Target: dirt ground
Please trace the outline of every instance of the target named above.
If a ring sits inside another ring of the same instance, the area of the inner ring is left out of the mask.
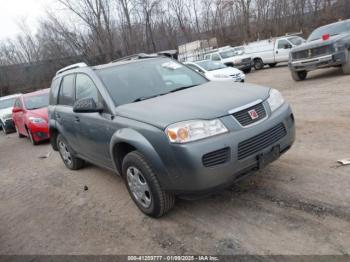
[[[280,89],[294,109],[297,127],[297,139],[292,149],[277,161],[247,180],[238,183],[232,189],[206,199],[194,201],[178,200],[174,209],[166,216],[160,219],[152,219],[143,215],[136,207],[130,198],[121,178],[103,169],[90,165],[79,171],[68,171],[55,151],[47,144],[33,147],[27,139],[20,139],[14,134],[0,137],[0,254],[265,254],[350,254],[350,166],[338,167],[336,160],[350,157],[349,121],[350,117],[350,76],[343,76],[339,69],[328,69],[312,73],[307,81],[297,83],[292,81],[287,67],[277,67],[247,74],[247,81]],[[51,152],[48,158],[39,158]],[[85,184],[89,190],[84,191]]]

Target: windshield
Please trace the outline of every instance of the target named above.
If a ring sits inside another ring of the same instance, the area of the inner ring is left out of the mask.
[[[297,46],[301,45],[304,41],[305,40],[300,37],[291,37],[287,39],[294,45]]]
[[[26,109],[31,110],[37,109],[40,108],[48,107],[49,101],[49,94],[43,94],[39,95],[26,97],[24,97],[24,102]]]
[[[0,100],[0,110],[13,107],[14,103],[14,102],[16,98],[12,98],[8,99]]]
[[[196,62],[196,64],[197,64],[203,68],[207,71],[212,71],[224,68],[228,67],[227,66],[219,62],[207,61],[199,61],[201,62]]]
[[[308,41],[314,41],[322,38],[323,35],[328,34],[331,36],[332,36],[344,33],[345,32],[350,32],[350,21],[344,21],[346,22],[337,23],[321,27],[317,29],[312,32],[308,39]]]
[[[120,65],[113,66],[106,68],[98,69],[97,73],[103,81],[113,100],[116,106],[134,102],[164,94],[185,88],[203,84],[208,81],[198,73],[175,61],[167,58],[151,58],[141,61]]]
[[[223,59],[232,57],[237,55],[237,53],[232,49],[226,51],[220,52],[220,54]]]

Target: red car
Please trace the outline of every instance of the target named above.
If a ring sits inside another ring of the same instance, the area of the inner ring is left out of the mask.
[[[12,113],[12,115],[16,130],[19,137],[29,137],[33,145],[35,145],[42,141],[49,139],[48,122],[48,115],[49,93],[49,89],[44,89],[36,92],[25,94],[15,100],[14,107]]]

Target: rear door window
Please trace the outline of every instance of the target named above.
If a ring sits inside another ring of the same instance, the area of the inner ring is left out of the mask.
[[[62,105],[72,106],[74,102],[74,96],[75,98],[74,89],[74,83],[75,75],[73,74],[71,74],[64,77],[61,84],[59,96],[58,101],[59,104]]]

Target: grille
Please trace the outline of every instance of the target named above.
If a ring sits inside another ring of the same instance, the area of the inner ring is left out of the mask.
[[[230,148],[228,147],[222,149],[205,154],[202,158],[202,162],[205,167],[210,167],[226,163],[230,158]]]
[[[266,116],[266,112],[264,107],[262,103],[260,103],[249,108],[235,113],[233,115],[238,122],[243,126],[247,126],[254,123],[259,121],[265,118]],[[258,115],[258,116],[256,119],[252,119],[249,113],[250,110],[255,110]]]
[[[294,60],[303,59],[312,58],[319,57],[319,56],[331,54],[333,50],[331,45],[326,45],[324,46],[323,46],[311,49],[304,50],[302,51],[294,52],[292,55]]]
[[[280,124],[264,132],[249,139],[239,143],[238,146],[238,160],[241,160],[256,153],[277,142],[287,134],[287,132],[283,124],[281,122]]]
[[[241,73],[237,73],[237,74],[230,75],[231,77],[236,78],[240,77],[241,75]]]

